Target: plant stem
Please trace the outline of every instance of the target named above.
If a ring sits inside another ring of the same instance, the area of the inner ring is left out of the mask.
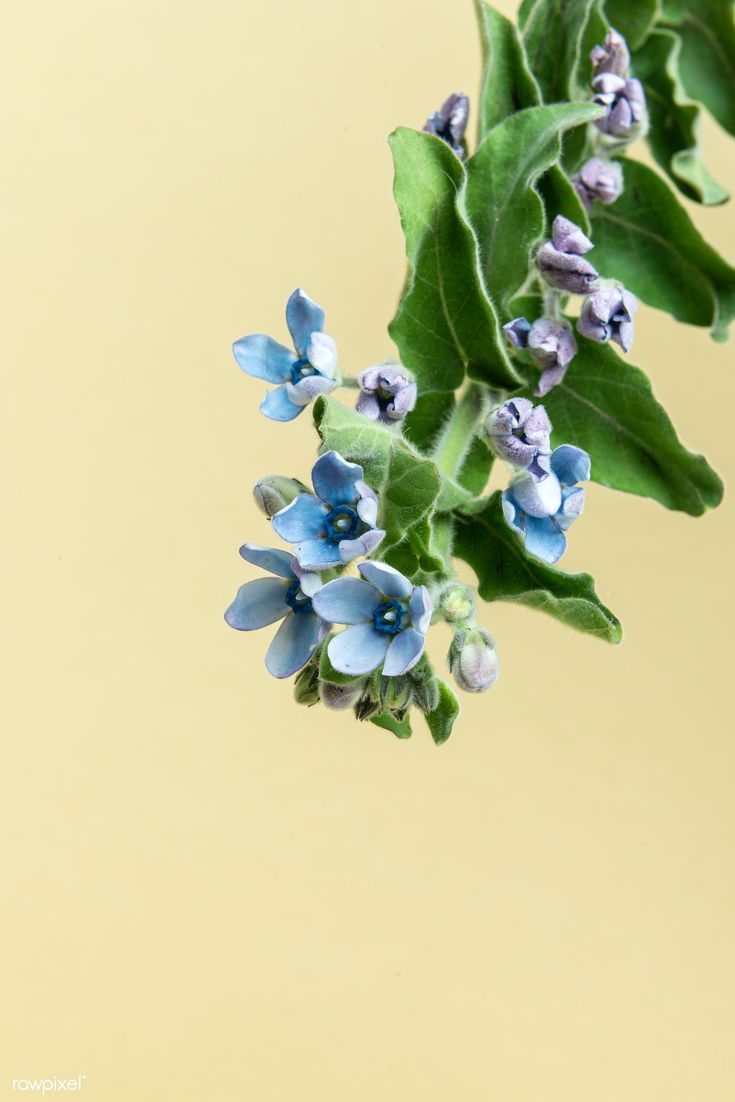
[[[487,388],[479,383],[470,383],[457,403],[442,429],[431,456],[441,472],[455,480],[461,470],[480,423],[487,411],[489,401]]]

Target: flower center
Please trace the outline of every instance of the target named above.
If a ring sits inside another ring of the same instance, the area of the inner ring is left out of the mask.
[[[324,519],[324,525],[328,539],[337,541],[356,537],[359,522],[359,516],[355,510],[345,505],[340,505],[331,510]]]
[[[296,360],[292,365],[290,371],[292,383],[295,385],[304,378],[320,374],[318,370],[311,365],[308,359],[303,357]]]
[[[296,580],[290,584],[284,599],[286,604],[297,614],[312,611],[312,600],[302,591],[299,581]]]
[[[391,599],[377,606],[373,612],[373,621],[375,630],[382,634],[396,635],[401,629],[405,610],[397,600]]]

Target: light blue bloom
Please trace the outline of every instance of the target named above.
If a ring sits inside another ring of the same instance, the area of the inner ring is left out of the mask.
[[[268,392],[260,407],[261,411],[272,420],[291,421],[316,397],[333,389],[338,382],[336,345],[332,337],[323,332],[324,312],[299,287],[289,298],[286,308],[286,320],[295,348],[295,352],[263,334],[254,334],[242,338],[233,345],[234,356],[241,369],[252,376],[279,385]]]
[[[351,625],[328,642],[328,656],[334,668],[344,674],[365,675],[382,665],[384,677],[403,675],[415,665],[423,652],[425,637],[432,615],[433,603],[425,586],[413,587],[411,582],[394,568],[380,562],[363,562],[357,567],[365,580],[349,577],[342,577],[329,582],[318,591],[314,598],[314,607],[320,616],[334,623]]]
[[[320,576],[303,571],[297,561],[285,551],[246,544],[239,551],[245,560],[263,568],[276,576],[271,578],[260,578],[242,585],[225,614],[225,620],[233,628],[243,631],[253,630],[283,620],[266,652],[265,663],[267,669],[276,678],[287,678],[304,666],[330,627],[314,612],[312,602],[321,585]]]
[[[507,522],[522,537],[527,551],[549,564],[557,563],[566,549],[566,531],[582,512],[584,505],[584,489],[576,484],[590,478],[590,457],[582,449],[569,445],[562,445],[554,450],[550,458],[551,471],[539,480],[526,471],[513,480],[502,496],[503,513]]]
[[[370,555],[384,538],[385,532],[377,527],[378,497],[363,480],[363,469],[360,465],[348,462],[334,450],[321,456],[311,472],[315,494],[301,494],[291,503],[272,517],[272,525],[280,537],[294,545],[293,552],[304,570],[318,570],[344,565],[357,557]]]

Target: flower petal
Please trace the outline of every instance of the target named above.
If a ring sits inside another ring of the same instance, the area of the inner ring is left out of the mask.
[[[420,657],[424,647],[424,636],[410,627],[393,636],[389,646],[383,669],[384,676],[397,676],[405,673],[414,666]]]
[[[339,551],[342,564],[346,564],[358,557],[371,555],[372,553],[382,541],[385,535],[385,530],[375,528],[367,531],[355,539],[349,540],[343,540],[339,542]]]
[[[293,419],[302,412],[303,407],[293,403],[288,396],[286,385],[282,385],[267,393],[260,406],[260,410],[268,417],[276,421],[287,422]]]
[[[308,297],[302,288],[297,288],[289,298],[286,308],[286,321],[296,348],[300,356],[305,356],[312,333],[323,329],[325,315],[323,310]]]
[[[521,535],[523,532],[523,515],[513,498],[510,490],[504,490],[501,500],[504,517],[508,525]]]
[[[328,511],[327,507],[312,494],[299,494],[292,502],[273,516],[272,521],[273,527],[279,536],[289,542],[295,542],[315,538],[324,532],[323,520]]]
[[[280,344],[272,338],[263,334],[252,334],[233,343],[233,353],[240,368],[251,376],[273,383],[280,383],[290,376],[290,370],[295,358],[293,351]]]
[[[376,562],[363,562],[358,565],[358,569],[365,579],[381,593],[389,598],[404,600],[412,595],[413,589],[412,583],[396,569],[384,563]]]
[[[359,497],[356,507],[357,512],[361,520],[372,527],[374,527],[377,521],[378,505],[378,498],[374,491],[363,481],[357,480],[356,487]]]
[[[244,544],[239,551],[242,558],[249,562],[283,578],[293,581],[295,576],[292,567],[292,555],[288,552],[278,549],[266,548],[258,545]]]
[[[557,512],[561,503],[561,487],[554,473],[550,473],[540,480],[535,479],[532,474],[525,472],[511,482],[511,488],[514,501],[521,508],[523,512],[533,517],[542,517],[551,516]]]
[[[283,618],[289,610],[285,597],[289,586],[288,582],[274,578],[260,578],[242,585],[238,590],[236,597],[225,613],[225,620],[232,627],[238,630],[248,631],[260,628]]]
[[[558,479],[562,486],[573,486],[582,481],[588,481],[590,477],[590,458],[587,452],[580,448],[570,445],[562,445],[553,451],[550,461],[552,470]]]
[[[558,561],[562,556],[566,548],[566,538],[552,517],[541,518],[527,517],[526,521],[524,539],[526,551],[550,565]]]
[[[294,556],[291,560],[292,569],[295,576],[299,581],[302,592],[307,596],[313,598],[323,584],[321,577],[317,573],[313,573],[302,568],[297,559]]]
[[[311,613],[304,612],[296,613],[291,610],[278,629],[271,642],[265,656],[265,665],[271,675],[277,678],[288,678],[303,667],[312,655],[317,643],[321,625],[319,618]]]
[[[291,401],[295,404],[303,407],[313,401],[321,394],[330,392],[337,384],[335,380],[318,375],[304,377],[297,384],[286,383],[287,392]]]
[[[562,531],[567,531],[572,524],[583,512],[585,499],[585,490],[581,487],[572,487],[574,488],[564,490],[562,495],[563,499],[561,508],[554,518],[557,524]]]
[[[363,479],[364,472],[360,465],[348,462],[334,450],[321,455],[312,469],[312,480],[315,492],[321,500],[333,506],[344,504],[352,506],[359,496],[355,483]]]
[[[411,616],[413,626],[421,635],[425,634],[428,629],[430,623],[433,610],[433,603],[426,586],[418,586],[414,591],[409,603],[409,609]]]
[[[331,567],[342,565],[338,545],[332,540],[311,538],[295,545],[292,550],[302,568],[308,571],[316,571]]]
[[[319,371],[321,375],[336,382],[337,372],[337,351],[335,341],[330,335],[323,332],[313,332],[306,353],[306,357],[311,365]]]
[[[390,637],[375,630],[372,624],[360,623],[346,628],[329,642],[328,647],[329,660],[337,671],[347,674],[362,675],[373,671],[383,662],[388,648]]]
[[[339,624],[353,624],[371,621],[374,610],[381,603],[381,595],[369,583],[353,577],[342,577],[329,582],[320,589],[314,598],[313,604],[316,611],[323,619]]]

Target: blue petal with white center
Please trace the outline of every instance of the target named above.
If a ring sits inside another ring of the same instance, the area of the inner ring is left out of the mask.
[[[567,544],[565,533],[582,512],[584,505],[584,489],[576,483],[590,478],[590,458],[582,449],[569,445],[562,445],[551,454],[550,463],[551,471],[539,480],[527,472],[512,481],[502,495],[502,507],[506,522],[523,540],[526,550],[532,555],[551,565],[557,562],[565,552]]]
[[[304,666],[331,625],[314,612],[313,599],[321,587],[321,581],[317,575],[304,572],[295,559],[280,550],[246,544],[239,550],[242,557],[278,576],[256,579],[241,586],[234,600],[225,613],[225,621],[236,630],[251,631],[278,621],[282,622],[266,654],[266,667],[272,675],[278,678],[288,677]]]
[[[347,461],[334,450],[320,457],[311,471],[315,494],[302,494],[272,517],[273,527],[280,536],[293,544],[293,552],[302,568],[318,570],[345,564],[360,556],[371,554],[384,538],[385,532],[376,527],[378,504],[376,494],[363,482],[363,467]]]
[[[286,422],[294,419],[319,394],[327,393],[338,384],[337,355],[335,343],[329,335],[323,332],[324,312],[300,288],[289,297],[286,310],[287,323],[295,346],[293,351],[264,334],[253,334],[236,341],[233,346],[234,356],[241,369],[251,376],[280,385],[267,394],[260,407],[261,411],[272,420]]]

